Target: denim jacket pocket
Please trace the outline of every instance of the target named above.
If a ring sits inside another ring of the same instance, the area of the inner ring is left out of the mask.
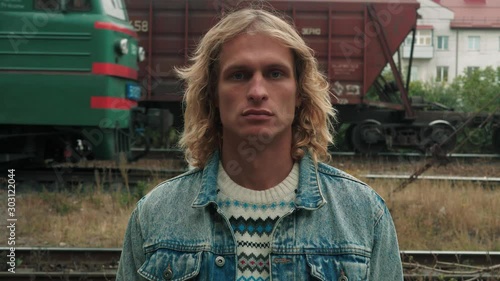
[[[177,281],[188,280],[199,275],[201,263],[201,256],[202,252],[182,252],[164,248],[159,248],[154,251],[146,254],[146,260],[137,272],[148,280],[157,281]]]
[[[310,268],[310,274],[319,280],[326,281],[366,281],[368,277],[369,259],[368,257],[362,255],[351,253],[344,253],[342,254],[329,255],[317,254],[306,255],[307,264]]]

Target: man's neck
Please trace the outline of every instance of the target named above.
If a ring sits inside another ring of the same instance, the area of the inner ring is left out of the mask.
[[[246,188],[254,190],[265,190],[274,187],[284,180],[289,174],[292,169],[294,162],[291,156],[291,141],[287,146],[280,143],[257,144],[250,141],[238,142],[238,145],[233,145],[225,141],[222,148],[222,164],[226,172],[234,182]]]

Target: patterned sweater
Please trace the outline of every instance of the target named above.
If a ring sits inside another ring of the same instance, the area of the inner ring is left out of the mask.
[[[228,218],[234,233],[237,243],[237,281],[268,281],[270,272],[269,267],[269,262],[271,235],[274,227],[279,218],[291,211],[294,205],[295,191],[298,185],[298,164],[294,165],[289,175],[283,181],[273,188],[261,191],[257,191],[245,188],[232,181],[220,163],[217,182],[218,186],[218,204],[223,214]]]

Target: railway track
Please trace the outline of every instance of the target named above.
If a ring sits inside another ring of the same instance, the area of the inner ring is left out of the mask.
[[[102,281],[115,280],[121,249],[114,248],[108,249],[84,248],[16,248],[15,253],[16,261],[20,261],[16,267],[14,274],[7,271],[7,268],[2,268],[0,275],[0,280],[24,281],[39,280],[43,281],[48,280],[83,280]],[[9,248],[0,248],[1,259],[5,259],[10,252]],[[10,266],[7,262],[2,260],[2,267]]]
[[[27,248],[16,248],[15,255],[17,260],[21,261],[16,267],[16,274],[7,272],[7,268],[2,268],[0,279],[16,281],[23,280],[93,280],[97,281],[106,280],[115,280],[121,249],[117,248],[104,249],[88,248]],[[417,280],[453,280],[487,280],[500,280],[500,252],[470,252],[448,251],[402,251],[401,255],[406,280],[410,281]],[[0,259],[5,259],[10,250],[4,246],[0,250]],[[8,263],[3,260],[1,264],[5,267]]]
[[[456,176],[434,175],[428,176],[420,176],[416,179],[422,180],[447,181],[466,181],[470,182],[491,183],[500,183],[500,177],[472,177]],[[407,174],[403,175],[385,174],[368,174],[361,176],[369,179],[386,179],[393,180],[408,179],[411,175]]]
[[[489,154],[455,153],[451,153],[448,157],[456,159],[469,159],[473,158],[480,159],[500,159],[500,154]],[[376,155],[372,155],[368,157],[406,157],[411,158],[409,157],[422,158],[429,158],[434,156],[430,154],[413,153],[383,152]],[[331,155],[335,156],[350,156],[367,157],[367,155],[360,154],[353,152],[331,152]]]
[[[181,159],[181,151],[173,149],[152,149],[149,154],[150,160],[145,160],[145,164],[153,161],[153,164],[144,165],[144,163],[138,167],[131,167],[124,169],[117,168],[116,163],[95,163],[93,162],[85,163],[90,166],[83,166],[79,164],[65,164],[53,165],[48,168],[32,168],[16,169],[16,180],[22,188],[23,183],[36,183],[44,185],[50,189],[50,185],[61,186],[69,186],[82,183],[101,183],[109,185],[118,184],[124,184],[135,185],[140,182],[147,181],[150,179],[167,179],[185,172],[184,163]],[[404,162],[413,158],[423,159],[424,155],[416,153],[408,153],[404,154],[394,153],[383,153],[377,156],[371,156],[361,155],[349,152],[338,152],[333,154],[337,159],[334,161],[345,161],[337,158],[346,158],[353,165],[370,163],[372,161],[388,161],[386,163],[392,163],[393,159],[398,159]],[[455,154],[451,156],[455,159],[463,159],[464,164],[469,164],[474,161],[478,161],[490,165],[497,165],[500,155],[492,154]],[[439,176],[420,176],[419,179],[436,180],[461,181],[479,182],[488,184],[500,182],[500,178],[496,177],[461,177]],[[377,174],[373,172],[363,176],[366,178],[383,178],[391,180],[398,180],[408,178],[410,175],[402,174],[395,175]],[[175,159],[176,164],[172,166],[183,168],[156,168],[154,162],[159,159]],[[407,173],[407,171],[402,171],[402,173]],[[33,186],[29,184],[26,186]]]
[[[124,172],[116,168],[74,168],[62,172],[52,169],[20,170],[16,170],[16,180],[21,190],[23,183],[34,183],[51,185],[52,184],[64,186],[65,185],[73,185],[87,183],[95,184],[98,180],[103,184],[111,185],[116,184],[123,184],[136,185],[141,182],[147,181],[152,178],[167,179],[180,174],[186,171],[181,169],[176,170],[162,169],[128,169]],[[417,180],[442,181],[458,181],[494,185],[500,184],[500,177],[471,177],[440,175],[432,175],[428,176],[419,176]],[[367,179],[402,180],[410,178],[410,174],[365,174],[360,177]]]
[[[57,167],[53,168],[31,169],[16,169],[16,182],[19,182],[18,186],[22,187],[24,183],[34,182],[40,184],[56,184],[63,185],[67,184],[72,185],[82,183],[94,183],[99,182],[110,185],[115,184],[128,184],[133,185],[151,178],[170,178],[186,171],[182,169],[170,169],[138,168],[129,169],[109,168],[102,168]]]
[[[361,154],[353,152],[331,152],[330,154],[333,156],[358,157],[361,158],[377,158],[384,157],[393,159],[398,158],[429,158],[433,156],[430,154],[425,154],[413,152],[400,153],[396,152],[382,152],[375,155],[369,155]],[[182,157],[183,152],[178,149],[158,149],[152,148],[145,157],[148,159],[160,159],[177,158]],[[484,154],[462,153],[454,153],[447,156],[453,159],[500,159],[500,154]],[[142,151],[141,149],[135,148],[131,150],[137,153]]]

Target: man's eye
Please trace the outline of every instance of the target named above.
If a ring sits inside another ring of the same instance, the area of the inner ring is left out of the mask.
[[[241,72],[235,72],[237,73],[233,73],[231,76],[231,79],[236,80],[243,80],[245,78],[245,74]]]
[[[271,71],[270,73],[270,77],[274,79],[277,79],[283,77],[283,73],[280,71]]]

